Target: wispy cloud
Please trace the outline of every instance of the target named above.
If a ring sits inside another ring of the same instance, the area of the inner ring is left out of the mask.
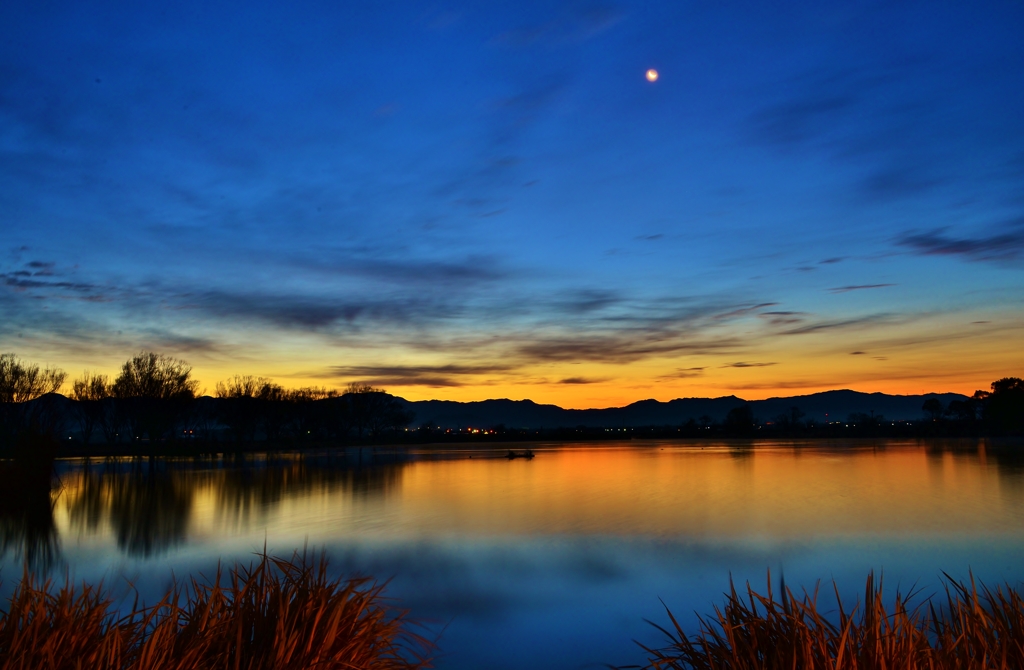
[[[894,286],[896,284],[890,283],[881,283],[877,284],[849,285],[830,288],[827,290],[832,293],[842,293],[854,291],[876,289]]]
[[[36,297],[43,298],[62,295],[69,291],[78,294],[78,298],[94,298],[110,288],[84,281],[72,281],[66,278],[72,273],[59,269],[56,263],[49,261],[34,260],[23,264],[21,269],[0,273],[0,281],[6,286],[17,291],[31,291]]]
[[[723,368],[750,368],[765,367],[777,365],[777,362],[735,362],[720,366]]]
[[[760,317],[768,321],[771,325],[782,326],[790,325],[798,323],[802,323],[805,319],[807,313],[794,311],[766,311],[759,314]]]
[[[33,279],[26,279],[16,273],[0,274],[0,276],[6,286],[17,289],[55,289],[68,290],[80,292],[90,292],[99,288],[92,284],[61,281],[48,281]]]
[[[543,362],[560,362],[581,361],[611,363],[628,363],[651,358],[686,354],[695,355],[725,352],[738,348],[741,344],[741,339],[732,337],[692,339],[684,335],[669,333],[658,334],[637,332],[600,335],[581,335],[577,337],[541,337],[534,341],[522,344],[515,351],[516,355],[525,360]]]
[[[672,372],[660,375],[656,378],[663,380],[672,379],[684,379],[704,376],[705,367],[690,367],[688,368],[678,368]]]
[[[840,389],[849,383],[837,380],[797,380],[787,379],[775,381],[740,384],[731,384],[726,387],[736,391],[751,390],[797,389],[823,388],[833,389]]]
[[[802,83],[805,87],[801,94],[764,107],[752,115],[751,121],[757,138],[763,141],[780,145],[790,145],[804,143],[827,131],[837,118],[848,113],[859,101],[859,95],[839,89],[830,91],[822,80],[810,81],[805,76]]]
[[[983,261],[1014,261],[1020,259],[1024,250],[1024,216],[1001,225],[1001,230],[987,235],[969,236],[956,236],[948,234],[945,229],[937,229],[930,232],[906,234],[898,239],[898,244],[909,248],[915,252],[924,255],[941,255],[962,256],[970,260]]]
[[[619,292],[603,289],[589,289],[578,291],[573,291],[556,300],[556,308],[570,314],[588,314],[600,311],[623,303],[625,299]]]
[[[558,384],[575,385],[581,385],[598,383],[605,380],[601,379],[598,379],[582,377],[570,377],[559,380]]]
[[[728,320],[757,313],[766,308],[778,305],[776,302],[764,302],[758,304],[740,307],[717,314],[713,317],[717,320]]]
[[[218,354],[222,355],[231,353],[231,348],[217,339],[178,333],[152,328],[142,330],[139,334],[132,335],[142,349],[153,349],[159,351],[170,351],[179,354]]]
[[[366,279],[386,284],[413,285],[426,292],[436,288],[448,289],[455,287],[465,290],[468,286],[493,283],[502,280],[514,278],[514,274],[496,257],[479,255],[451,261],[434,261],[409,257],[399,258],[382,256],[383,249],[359,250],[353,249],[314,255],[308,254],[292,259],[289,264],[300,271],[311,271],[330,275]]]
[[[491,40],[496,45],[520,48],[539,46],[553,46],[578,43],[594,38],[610,28],[620,21],[623,15],[622,11],[613,5],[595,2],[566,5],[556,16],[549,19],[531,23],[500,33]]]
[[[449,364],[445,365],[429,365],[333,366],[310,376],[363,381],[385,386],[459,387],[469,383],[480,384],[479,376],[503,374],[512,370],[513,366],[503,364],[489,365],[468,365]]]
[[[847,319],[815,322],[799,327],[781,331],[780,334],[787,335],[800,335],[834,330],[858,329],[877,324],[896,322],[896,317],[890,314],[882,313]]]
[[[225,334],[222,328],[249,325],[327,338],[336,345],[378,348],[383,343],[419,353],[457,348],[503,361],[502,365],[446,365],[333,369],[330,375],[372,379],[390,385],[458,386],[470,377],[491,374],[508,375],[532,365],[563,362],[628,363],[657,357],[741,350],[743,338],[726,333],[731,322],[756,316],[776,303],[769,301],[741,301],[697,295],[643,297],[605,288],[583,288],[542,295],[535,286],[518,286],[514,273],[496,270],[470,271],[463,264],[410,264],[397,286],[320,282],[318,286],[294,281],[276,291],[258,287],[246,290],[222,288],[219,283],[190,290],[157,280],[134,285],[109,286],[57,277],[29,277],[11,272],[0,276],[11,297],[21,294],[26,308],[13,310],[20,325],[53,329],[57,312],[43,310],[30,299],[63,292],[89,300],[106,299],[107,305],[94,316],[114,322],[132,313],[128,329],[137,340],[155,341],[135,324],[148,324],[177,334],[179,341],[169,343],[176,349],[212,350]],[[190,323],[206,323],[201,335],[187,335]],[[77,316],[71,306],[59,308],[71,324]],[[494,289],[478,291],[474,283]],[[389,267],[377,271],[389,275]]]
[[[1017,275],[969,271],[937,278],[948,291],[932,293],[940,263],[905,263],[909,254],[1018,264],[1024,256],[1024,139],[1013,93],[1021,88],[1019,10],[1001,2],[939,8],[925,16],[896,2],[842,12],[805,5],[738,12],[719,4],[654,3],[640,11],[616,0],[483,4],[457,13],[442,9],[395,13],[382,3],[269,4],[252,7],[250,21],[225,34],[230,8],[186,2],[165,11],[146,3],[84,12],[61,0],[64,11],[20,10],[0,24],[2,77],[0,333],[11,348],[45,341],[52,352],[151,345],[211,356],[222,367],[271,358],[307,371],[332,362],[369,365],[324,373],[389,385],[593,383],[606,374],[605,389],[577,388],[594,398],[646,374],[696,378],[708,389],[722,378],[764,376],[764,361],[785,361],[783,349],[827,367],[856,348],[893,355],[879,337],[954,337],[914,313],[940,300],[951,321],[1002,320],[1019,290]],[[826,351],[781,336],[814,333],[829,341]],[[642,77],[648,66],[663,72],[656,84]],[[96,34],[125,36],[96,44]],[[746,67],[764,57],[771,67]]]
[[[367,323],[390,324],[424,324],[456,315],[460,312],[458,306],[445,301],[408,295],[376,297],[359,295],[334,298],[300,293],[290,294],[247,293],[220,291],[208,291],[180,296],[175,302],[178,310],[198,310],[209,316],[224,319],[240,319],[271,324],[282,329],[327,329],[331,327],[354,328]]]

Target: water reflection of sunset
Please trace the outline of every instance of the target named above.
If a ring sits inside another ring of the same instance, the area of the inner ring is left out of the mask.
[[[685,618],[718,602],[729,579],[763,585],[767,569],[781,570],[797,590],[834,577],[844,596],[855,600],[868,570],[884,573],[887,584],[916,584],[931,593],[943,571],[962,579],[971,574],[986,583],[1019,582],[1024,522],[1024,455],[980,443],[865,441],[818,443],[639,443],[533,446],[536,458],[507,460],[502,449],[426,447],[408,453],[369,448],[323,453],[169,461],[62,462],[58,468],[63,488],[54,502],[54,566],[66,566],[76,578],[122,585],[128,579],[148,598],[165,586],[170,575],[210,573],[219,562],[248,561],[264,547],[284,556],[304,546],[327,549],[337,572],[388,579],[389,593],[416,615],[445,624],[444,646],[456,653],[438,666],[449,670],[498,667],[551,669],[579,665],[581,649],[594,666],[633,658],[632,642],[646,634],[641,621],[659,610],[659,598]]]
[[[702,450],[671,448],[577,450],[567,449],[544,455],[532,463],[459,461],[440,468],[421,462],[406,470],[401,491],[407,507],[418,510],[424,525],[438,524],[430,532],[592,534],[719,537],[755,535],[782,539],[868,533],[1017,532],[1020,528],[1024,489],[1004,485],[996,468],[982,463],[977,454],[927,453],[923,448],[891,449],[880,452],[861,448],[852,454],[804,453],[799,449],[750,449],[722,447]]]
[[[831,450],[782,444],[754,449],[739,443],[686,447],[656,445],[541,450],[533,461],[506,461],[498,452],[360,468],[322,467],[294,459],[270,468],[254,466],[184,470],[171,467],[147,475],[78,470],[66,476],[62,505],[58,505],[58,525],[64,533],[116,542],[126,553],[145,556],[185,541],[212,542],[259,533],[275,538],[308,537],[315,541],[360,537],[381,540],[426,537],[550,535],[681,537],[712,539],[757,538],[780,541],[858,535],[1017,533],[1024,518],[1024,487],[1017,472],[1004,469],[982,449],[964,452],[886,443]]]

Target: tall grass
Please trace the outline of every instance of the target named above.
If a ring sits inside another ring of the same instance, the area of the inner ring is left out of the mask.
[[[668,637],[667,647],[651,648],[641,644],[648,655],[648,669],[655,670],[990,670],[1024,670],[1024,600],[1019,592],[1008,585],[993,590],[976,584],[972,574],[968,585],[946,576],[944,598],[921,599],[918,593],[896,594],[890,609],[884,604],[882,582],[868,576],[863,600],[847,612],[833,583],[838,609],[828,619],[817,605],[818,589],[798,599],[783,583],[779,600],[774,597],[769,574],[767,596],[756,593],[749,584],[741,597],[732,583],[724,607],[715,607],[714,617],[699,617],[699,632],[689,638],[669,610],[671,630],[652,624]]]
[[[191,670],[195,669],[296,670],[301,668],[393,670],[430,667],[431,642],[410,631],[404,613],[392,613],[382,595],[382,586],[363,579],[330,578],[324,553],[316,561],[297,551],[290,560],[272,557],[263,552],[254,565],[236,565],[224,575],[219,567],[212,580],[189,579],[184,585],[174,585],[156,604],[146,607],[136,597],[128,613],[120,612],[102,586],[76,585],[67,580],[60,589],[27,573],[16,587],[6,610],[0,613],[0,666],[3,670],[49,668],[56,670],[73,669]]]

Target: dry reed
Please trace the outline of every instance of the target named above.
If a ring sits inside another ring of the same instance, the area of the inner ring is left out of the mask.
[[[298,552],[289,560],[272,557],[263,552],[253,566],[236,565],[224,576],[220,568],[211,580],[190,579],[184,586],[174,585],[154,606],[141,606],[137,596],[128,612],[122,614],[101,586],[76,586],[68,580],[56,591],[51,581],[40,582],[27,573],[16,587],[6,611],[0,613],[0,670],[54,669],[183,670],[204,669],[285,670],[313,668],[393,670],[430,667],[431,642],[410,631],[405,613],[391,611],[382,595],[382,586],[363,579],[330,578],[324,553],[315,561]]]
[[[715,607],[714,617],[699,617],[699,633],[689,638],[666,606],[672,630],[651,623],[669,638],[666,648],[641,647],[647,652],[649,670],[1024,670],[1024,602],[1020,593],[1008,585],[992,590],[970,578],[968,585],[946,576],[945,595],[938,604],[927,598],[912,607],[919,593],[895,594],[891,610],[883,602],[882,580],[867,579],[864,600],[847,613],[834,586],[838,615],[827,619],[817,605],[818,589],[798,600],[783,583],[779,600],[774,597],[769,573],[767,595],[759,595],[747,584],[746,595],[740,596],[731,582],[724,607]]]

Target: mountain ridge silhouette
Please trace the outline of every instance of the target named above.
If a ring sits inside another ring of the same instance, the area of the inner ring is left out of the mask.
[[[873,414],[897,421],[924,419],[925,415],[921,405],[929,398],[938,398],[945,406],[952,400],[966,400],[968,396],[955,393],[933,393],[909,395],[895,395],[839,389],[811,394],[748,401],[733,395],[710,398],[678,398],[667,401],[643,399],[624,406],[595,409],[566,409],[553,404],[540,404],[530,400],[492,399],[466,402],[443,400],[410,401],[397,397],[402,404],[416,414],[415,425],[429,425],[442,428],[489,427],[503,425],[509,428],[545,429],[571,427],[630,427],[680,425],[691,419],[698,421],[704,416],[721,423],[732,408],[749,404],[756,419],[761,422],[771,421],[795,407],[804,413],[803,419],[817,422],[846,421],[851,414]]]

